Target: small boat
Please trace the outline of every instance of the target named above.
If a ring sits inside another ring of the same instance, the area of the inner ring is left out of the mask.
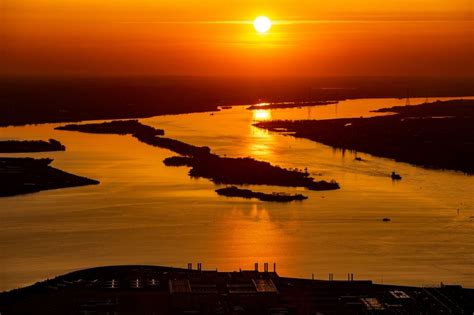
[[[393,180],[401,180],[402,178],[400,175],[395,172],[392,172],[391,177]]]
[[[389,218],[383,218],[382,221],[385,222],[389,222],[392,220]]]
[[[358,161],[362,161],[363,159],[359,157],[355,157],[354,160]]]

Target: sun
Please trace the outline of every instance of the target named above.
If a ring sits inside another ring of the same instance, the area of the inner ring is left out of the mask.
[[[264,16],[258,16],[254,21],[253,25],[256,31],[261,34],[267,33],[270,29],[272,25],[272,23],[270,19],[268,17]]]

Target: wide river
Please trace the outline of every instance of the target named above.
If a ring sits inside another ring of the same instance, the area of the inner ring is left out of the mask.
[[[205,269],[233,270],[253,268],[253,263],[276,262],[278,273],[287,276],[327,279],[329,272],[337,279],[346,279],[348,273],[353,273],[356,279],[371,279],[376,282],[415,285],[433,285],[442,282],[474,287],[474,178],[458,172],[431,170],[359,153],[365,161],[354,161],[354,152],[343,152],[318,143],[257,129],[251,125],[254,121],[266,119],[322,119],[326,118],[370,116],[372,109],[405,104],[403,99],[363,99],[345,101],[337,105],[266,111],[249,111],[242,105],[218,112],[155,117],[140,120],[145,124],[165,129],[166,135],[192,144],[209,146],[214,153],[235,157],[249,156],[288,168],[306,168],[316,178],[338,180],[341,190],[327,192],[305,191],[301,189],[264,186],[249,186],[258,191],[301,191],[309,197],[307,201],[284,204],[222,197],[213,192],[217,186],[205,179],[192,179],[187,176],[188,168],[165,167],[161,160],[174,154],[167,150],[146,145],[129,136],[99,135],[53,130],[58,124],[0,128],[0,139],[58,139],[66,145],[68,151],[62,152],[8,155],[54,158],[53,166],[69,172],[99,180],[101,185],[56,190],[0,199],[0,291],[19,287],[74,270],[100,265],[137,264],[171,265],[185,267],[188,262],[202,262]],[[404,177],[401,181],[393,182],[389,175],[394,169]],[[412,99],[413,105],[426,99]],[[391,222],[381,222],[384,217],[391,218]]]

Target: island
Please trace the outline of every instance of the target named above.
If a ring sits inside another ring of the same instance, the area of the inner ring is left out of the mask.
[[[131,134],[138,140],[149,145],[167,149],[181,155],[167,158],[163,161],[166,166],[185,166],[192,167],[188,174],[192,177],[199,177],[206,178],[217,184],[242,185],[246,184],[294,187],[305,187],[311,190],[330,190],[339,189],[338,183],[334,181],[316,181],[306,172],[298,170],[290,170],[275,166],[267,162],[259,161],[252,158],[238,158],[222,157],[211,152],[211,148],[195,146],[178,140],[160,136],[162,130],[144,125],[137,121],[132,122],[132,128],[129,127],[130,122],[114,121],[101,124],[100,133]],[[60,130],[70,130],[86,132],[98,129],[97,124],[85,124],[81,125],[69,125],[56,128]]]
[[[309,198],[301,194],[294,194],[294,195],[283,193],[271,193],[271,194],[260,192],[255,192],[251,190],[247,189],[241,189],[235,186],[230,186],[232,187],[228,187],[215,190],[218,195],[229,197],[239,197],[248,199],[255,198],[263,201],[284,202],[299,201],[304,200]]]
[[[71,174],[50,166],[52,159],[45,158],[41,159],[25,158],[0,158],[0,197],[12,196],[54,189],[100,184],[95,180]]]
[[[206,156],[211,155],[211,149],[205,146],[203,147],[196,146],[174,139],[163,137],[157,137],[153,135],[141,134],[137,134],[133,136],[140,141],[144,143],[149,145],[166,149],[185,156],[194,156],[192,157],[201,156]]]
[[[65,146],[58,141],[53,139],[49,139],[48,141],[38,140],[22,141],[14,140],[0,141],[0,153],[16,153],[39,152],[62,151],[65,151]]]
[[[177,156],[168,158],[164,160],[164,164],[170,166],[186,166],[190,167],[189,176],[198,178],[201,177],[206,178],[217,184],[248,185],[268,185],[290,187],[304,187],[313,190],[334,190],[340,188],[337,182],[333,181],[315,181],[308,173],[297,170],[290,170],[273,165],[267,162],[256,160],[252,158],[236,158],[222,157],[212,154],[189,157],[181,157]]]
[[[338,148],[364,152],[377,156],[395,159],[395,160],[429,168],[455,170],[470,174],[474,173],[474,100],[452,100],[411,106],[395,107],[377,110],[381,112],[392,112],[396,114],[366,118],[356,118],[321,120],[277,121],[258,122],[254,126],[277,132],[284,132],[295,137],[308,139]]]
[[[114,121],[101,123],[79,124],[69,124],[64,126],[60,126],[55,128],[56,130],[60,130],[77,131],[86,133],[107,134],[112,134],[125,135],[130,134],[134,135],[137,134],[141,134],[149,136],[164,135],[164,130],[153,128],[153,127],[141,124],[138,120],[116,120]]]
[[[339,101],[303,101],[299,102],[289,102],[269,103],[257,104],[247,107],[247,110],[257,110],[276,109],[295,108],[315,106],[322,106],[331,105],[339,103]]]
[[[140,141],[149,145],[167,149],[182,155],[189,156],[194,156],[202,154],[210,154],[210,148],[206,147],[200,147],[188,144],[181,141],[160,136],[165,135],[164,130],[155,128],[147,125],[142,124],[137,120],[119,120],[109,122],[85,124],[72,124],[56,127],[57,130],[76,131],[87,133],[114,134],[123,135],[131,135]]]

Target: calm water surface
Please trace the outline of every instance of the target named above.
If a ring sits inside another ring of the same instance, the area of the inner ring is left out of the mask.
[[[53,166],[69,172],[99,180],[101,185],[41,192],[35,194],[0,199],[0,290],[12,289],[73,270],[100,265],[125,264],[147,264],[185,266],[189,262],[202,262],[205,268],[227,270],[252,267],[254,262],[276,262],[278,273],[289,276],[327,278],[327,273],[334,273],[335,278],[344,279],[349,272],[359,279],[372,279],[376,282],[421,285],[445,282],[474,287],[474,179],[457,172],[429,170],[364,154],[357,154],[367,161],[354,162],[354,153],[335,150],[330,147],[306,140],[265,131],[252,127],[252,122],[264,119],[314,119],[369,116],[372,109],[404,104],[403,100],[391,99],[347,100],[335,106],[265,111],[249,111],[240,106],[211,115],[207,113],[152,117],[141,122],[165,129],[167,136],[197,145],[207,145],[216,153],[233,157],[249,156],[288,168],[307,168],[316,178],[337,180],[343,189],[329,192],[306,191],[302,189],[265,186],[249,186],[260,191],[302,191],[310,197],[307,201],[284,204],[225,198],[214,193],[216,186],[205,179],[189,179],[188,168],[165,167],[161,161],[174,153],[146,145],[129,136],[87,134],[53,130],[58,124],[0,128],[0,139],[58,139],[66,145],[67,152],[10,155],[54,158]],[[389,175],[394,169],[404,177],[401,182],[392,182]],[[388,223],[381,222],[385,216],[393,220]]]

